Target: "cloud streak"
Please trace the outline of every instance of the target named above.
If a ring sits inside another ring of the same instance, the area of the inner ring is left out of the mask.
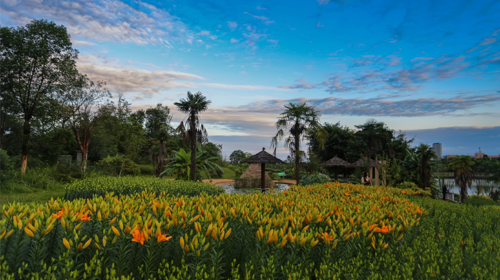
[[[6,24],[13,25],[24,25],[33,19],[44,18],[49,18],[60,24],[64,24],[72,36],[98,42],[124,42],[142,45],[147,44],[154,44],[172,48],[172,41],[187,42],[192,42],[194,36],[184,23],[166,11],[145,3],[141,2],[139,7],[141,10],[135,9],[123,2],[114,0],[108,1],[88,1],[78,0],[68,1],[46,0],[25,0],[23,1],[5,1],[0,8],[0,14],[5,16]]]
[[[90,79],[95,80],[103,80],[107,82],[107,86],[110,91],[117,93],[123,93],[128,95],[132,95],[134,100],[138,100],[146,98],[151,98],[159,92],[181,87],[193,87],[193,83],[189,80],[203,80],[203,77],[196,75],[187,73],[172,71],[152,71],[135,68],[118,64],[116,61],[109,61],[99,57],[91,55],[80,56],[77,66],[80,72],[87,74]]]

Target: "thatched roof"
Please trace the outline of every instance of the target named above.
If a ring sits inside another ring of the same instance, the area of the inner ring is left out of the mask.
[[[364,159],[360,159],[350,165],[353,167],[364,167],[365,165],[365,161]],[[370,167],[376,167],[376,162],[374,160],[370,159]]]
[[[250,165],[247,169],[240,177],[241,179],[245,178],[254,179],[259,179],[259,182],[260,181],[262,173],[261,172],[261,166],[258,164],[250,164]],[[273,181],[270,176],[266,173],[265,174],[266,187],[276,187],[275,183]],[[249,187],[252,183],[248,181],[246,185],[245,182],[241,181],[242,182],[239,182],[240,186],[245,187]]]
[[[336,155],[334,157],[327,161],[319,165],[322,166],[338,166],[351,167],[351,164],[348,162],[340,158]]]
[[[264,149],[260,152],[243,161],[243,163],[271,163],[284,164],[284,162],[265,151],[265,148],[262,148]]]

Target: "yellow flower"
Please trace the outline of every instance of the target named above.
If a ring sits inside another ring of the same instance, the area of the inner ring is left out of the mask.
[[[67,239],[65,238],[63,238],[63,242],[64,246],[68,249],[70,249],[70,245]]]
[[[116,236],[120,236],[120,231],[119,233],[118,229],[113,226],[112,227],[111,226],[112,230]]]
[[[29,229],[26,227],[24,229],[25,233],[31,237],[34,237],[34,233]]]

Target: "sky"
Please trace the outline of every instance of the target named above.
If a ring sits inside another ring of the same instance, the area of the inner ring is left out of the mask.
[[[480,149],[488,155],[500,155],[500,1],[492,0],[468,1],[403,1],[352,0],[286,1],[158,1],[9,0],[0,3],[0,25],[5,26],[22,26],[34,19],[46,19],[65,26],[71,36],[74,48],[79,50],[78,69],[93,80],[104,80],[115,97],[121,94],[131,103],[133,109],[145,109],[161,103],[172,108],[174,124],[187,118],[172,104],[186,96],[187,91],[203,93],[213,103],[200,116],[208,131],[210,141],[223,145],[223,152],[226,156],[236,149],[254,153],[265,147],[270,151],[270,140],[276,133],[275,121],[289,102],[306,102],[321,111],[321,122],[340,123],[352,128],[370,119],[385,122],[391,129],[404,132],[417,143],[443,143],[443,154],[473,154]],[[288,152],[280,142],[277,157],[285,158]]]

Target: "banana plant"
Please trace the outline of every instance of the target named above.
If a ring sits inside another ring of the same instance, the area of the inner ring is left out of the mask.
[[[184,180],[188,180],[190,175],[191,169],[191,152],[187,152],[182,148],[178,151],[173,151],[175,157],[167,159],[170,162],[165,166],[166,170],[162,174],[168,175],[177,174],[177,179]],[[210,170],[215,172],[218,169],[223,172],[221,167],[215,163],[219,158],[215,156],[210,156],[208,152],[202,150],[201,146],[200,144],[197,145],[196,164],[196,180],[203,180],[200,171],[204,171],[207,177],[211,178],[210,174]]]

